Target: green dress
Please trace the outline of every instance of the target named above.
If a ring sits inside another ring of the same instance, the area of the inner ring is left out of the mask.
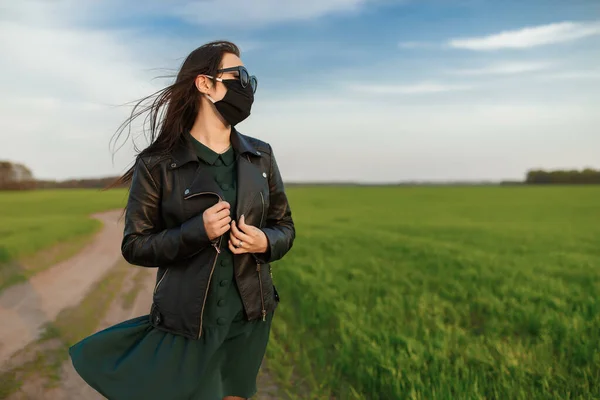
[[[154,328],[149,321],[149,314],[125,321],[95,333],[72,346],[69,351],[74,368],[89,385],[110,400],[220,400],[227,395],[249,398],[257,392],[256,379],[268,341],[273,313],[268,314],[266,323],[261,320],[247,321],[238,289],[234,277],[233,255],[228,247],[228,240],[222,240],[221,251],[211,282],[205,310],[202,334],[199,340],[193,340]],[[231,204],[231,211],[235,210],[237,185],[236,155],[232,147],[221,154],[216,153],[195,139],[190,135],[200,161],[207,164],[207,169],[223,191],[224,199]]]

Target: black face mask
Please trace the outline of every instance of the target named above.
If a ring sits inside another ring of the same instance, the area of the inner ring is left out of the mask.
[[[244,89],[238,79],[225,79],[221,82],[227,87],[227,91],[223,99],[213,103],[216,109],[229,124],[233,126],[246,119],[251,113],[251,109],[254,99],[254,94],[250,84]]]

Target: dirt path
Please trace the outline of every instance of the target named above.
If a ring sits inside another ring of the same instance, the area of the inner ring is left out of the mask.
[[[147,314],[150,308],[152,299],[152,293],[155,281],[155,276],[152,270],[145,270],[143,283],[141,288],[136,297],[132,307],[128,309],[124,306],[122,301],[118,297],[111,305],[107,313],[107,317],[101,322],[97,330],[101,330],[125,320]],[[83,380],[74,369],[70,359],[63,365],[62,374],[62,382],[60,387],[53,394],[52,399],[47,394],[44,398],[48,400],[66,400],[74,399],[91,400],[102,400],[106,399],[89,386]],[[136,269],[132,267],[132,272],[126,277],[124,291],[130,290],[132,279]]]
[[[110,211],[91,215],[103,223],[103,227],[91,243],[86,246],[76,255],[34,276],[27,282],[6,289],[0,296],[0,362],[0,366],[17,351],[38,338],[43,324],[54,320],[62,309],[79,304],[87,292],[100,277],[122,257],[120,253],[120,243],[122,236],[122,223],[118,221],[121,211]]]

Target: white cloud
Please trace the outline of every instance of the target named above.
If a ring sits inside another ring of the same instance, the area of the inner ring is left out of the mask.
[[[157,87],[146,67],[138,61],[143,58],[132,52],[128,44],[132,40],[142,48],[147,47],[143,39],[134,37],[131,32],[91,30],[64,26],[49,20],[45,26],[31,21],[34,17],[22,20],[14,12],[14,21],[0,20],[0,29],[3,39],[0,43],[0,65],[4,65],[0,78],[0,138],[1,146],[0,157],[26,163],[39,178],[62,178],[78,176],[98,176],[120,172],[132,159],[132,150],[126,146],[116,159],[117,168],[113,167],[108,145],[111,136],[130,111],[128,107],[114,107],[153,92]]]
[[[542,71],[550,68],[554,65],[549,62],[504,62],[500,63],[492,64],[483,67],[467,69],[458,69],[449,72],[459,75],[512,75],[519,74]]]
[[[482,37],[458,38],[449,41],[448,45],[453,48],[465,49],[479,51],[485,51],[501,49],[521,49],[552,44],[563,43],[596,35],[600,35],[600,21],[592,22],[563,22],[537,26],[527,27],[518,30],[506,31]]]
[[[357,92],[367,94],[381,95],[386,94],[413,95],[438,93],[468,90],[472,89],[474,87],[467,85],[459,85],[430,82],[423,82],[404,85],[390,85],[368,84],[350,84],[346,86],[346,89]]]
[[[332,14],[354,12],[358,11],[368,2],[373,0],[312,0],[292,1],[270,0],[207,0],[187,1],[173,8],[171,13],[188,21],[201,25],[262,25],[275,22],[304,20],[317,18]]]

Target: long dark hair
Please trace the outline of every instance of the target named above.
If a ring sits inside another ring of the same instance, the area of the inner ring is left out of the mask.
[[[183,132],[191,128],[194,122],[200,107],[200,96],[194,82],[197,76],[201,74],[216,76],[225,53],[232,53],[239,57],[240,53],[239,47],[229,41],[222,40],[207,43],[193,50],[186,58],[182,64],[174,82],[170,85],[148,96],[136,101],[130,116],[120,125],[112,139],[113,143],[117,142],[123,132],[127,129],[127,138],[131,137],[131,122],[147,112],[143,130],[150,142],[149,146],[139,152],[136,146],[137,157],[148,155],[166,155],[171,151],[181,138]],[[133,173],[134,165],[129,170],[105,189],[130,183]],[[149,135],[148,136],[145,124],[149,124]],[[150,104],[144,106],[143,103],[151,100]]]

